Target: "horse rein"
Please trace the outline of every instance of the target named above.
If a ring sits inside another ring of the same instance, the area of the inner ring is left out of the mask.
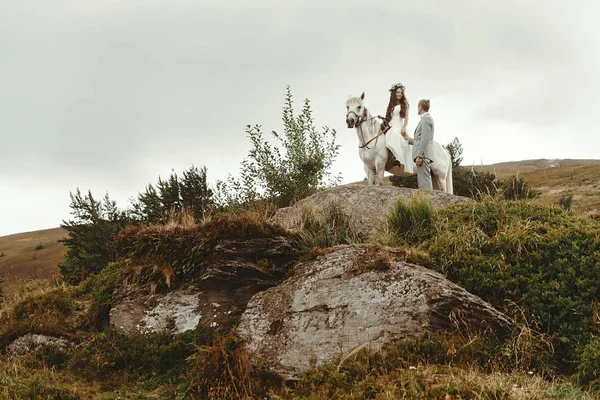
[[[359,116],[353,111],[349,111],[346,116],[346,120],[351,113],[355,115],[357,119],[354,127],[359,129],[363,145],[359,145],[359,150],[366,147],[369,151],[372,148],[367,147],[371,142],[378,139],[381,135],[386,133],[389,127],[384,130],[380,129],[378,134],[365,143],[364,136],[361,124],[367,121],[370,121],[376,118],[385,119],[381,116],[377,116],[369,118],[365,117],[367,110],[365,107],[363,115]],[[362,121],[361,119],[362,116]]]

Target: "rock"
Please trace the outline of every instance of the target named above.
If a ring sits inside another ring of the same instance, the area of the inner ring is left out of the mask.
[[[418,190],[392,186],[371,186],[360,184],[349,184],[324,190],[299,201],[290,207],[279,209],[272,218],[272,222],[277,223],[286,228],[294,230],[301,228],[301,216],[303,207],[309,207],[317,213],[321,213],[327,205],[333,202],[339,204],[346,213],[355,221],[356,225],[364,235],[368,235],[373,228],[377,226],[379,220],[387,214],[392,208],[398,198],[411,198],[415,195],[420,194],[429,197],[434,205],[439,208],[457,202],[474,201],[470,198],[452,195],[439,191]]]
[[[180,333],[194,329],[199,325],[209,328],[217,328],[230,324],[234,318],[238,318],[253,295],[281,282],[288,270],[298,257],[292,238],[274,237],[243,241],[223,240],[217,247],[200,276],[192,283],[183,284],[173,289],[155,293],[145,284],[121,282],[114,293],[110,315],[110,323],[119,332],[130,335],[150,333],[165,330]]]
[[[71,352],[74,346],[73,343],[65,339],[42,335],[29,333],[14,340],[6,349],[7,353],[13,355],[23,355],[37,351],[45,347],[53,347],[60,352],[67,353]]]
[[[339,354],[346,354],[362,346],[378,349],[390,340],[416,338],[435,331],[467,328],[471,330],[490,329],[501,335],[508,332],[511,323],[504,315],[476,296],[449,281],[440,274],[425,268],[403,262],[397,262],[382,250],[367,245],[363,246],[338,246],[330,253],[297,266],[294,276],[277,286],[255,295],[248,304],[237,328],[238,335],[246,341],[246,349],[254,364],[266,367],[288,379],[296,379],[309,368],[312,357],[320,364]]]

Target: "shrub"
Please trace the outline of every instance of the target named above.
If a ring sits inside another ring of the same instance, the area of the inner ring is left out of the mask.
[[[458,167],[453,170],[453,193],[457,195],[479,199],[484,195],[495,195],[497,191],[496,185],[494,182],[495,178],[495,174],[485,171],[475,172],[475,171],[465,167]]]
[[[562,363],[562,372],[568,372],[575,367],[583,347],[590,341],[591,335],[597,328],[593,321],[596,310],[595,303],[600,296],[600,238],[597,234],[600,225],[597,221],[577,219],[558,207],[537,204],[531,201],[507,201],[486,197],[480,202],[468,204],[455,204],[441,210],[435,234],[426,245],[429,255],[428,266],[446,274],[451,280],[500,309],[506,309],[506,300],[510,300],[522,308],[528,320],[538,320],[544,331],[552,336],[557,363]]]
[[[72,315],[76,307],[76,302],[72,295],[72,291],[63,287],[59,287],[41,295],[27,298],[17,303],[7,314],[0,326],[0,349],[2,349],[16,338],[28,332],[37,333],[55,336],[68,336],[72,335],[76,327],[66,322]]]
[[[90,276],[86,281],[81,284],[78,290],[78,295],[82,296],[89,293],[90,301],[90,306],[87,313],[87,319],[90,327],[97,329],[103,329],[109,325],[109,316],[113,294],[120,274],[120,267],[118,263],[111,263],[98,274]]]
[[[225,206],[248,205],[261,198],[270,199],[279,206],[289,206],[294,202],[306,197],[327,186],[335,184],[342,178],[338,176],[332,177],[330,169],[339,151],[339,146],[335,144],[336,131],[326,127],[320,132],[315,128],[309,100],[305,100],[300,115],[294,115],[291,89],[288,85],[283,112],[283,133],[272,132],[280,146],[272,146],[264,137],[260,125],[247,126],[246,132],[251,143],[251,147],[248,158],[244,159],[240,171],[242,177],[238,181],[231,176],[225,181],[218,181],[217,186],[221,204]]]
[[[396,201],[392,210],[387,217],[387,223],[390,231],[403,241],[410,243],[416,243],[430,236],[433,231],[433,227],[436,215],[435,210],[430,199],[422,196],[418,196],[408,200],[400,198]]]
[[[187,282],[192,281],[204,271],[208,262],[213,257],[217,256],[214,251],[221,240],[245,240],[280,236],[293,237],[282,228],[269,223],[261,216],[251,213],[246,213],[241,215],[235,216],[224,214],[217,215],[201,224],[186,227],[178,225],[170,226],[131,226],[121,231],[115,241],[115,247],[126,268],[123,272],[123,278],[131,278],[144,283],[154,279],[160,286],[170,286],[174,281]]]
[[[342,208],[339,204],[332,202],[323,209],[322,215],[317,215],[309,208],[302,209],[302,222],[303,230],[301,235],[304,248],[309,250],[315,247],[326,248],[341,244],[349,244],[359,242],[361,238],[351,218]]]
[[[571,206],[573,198],[573,194],[571,193],[570,193],[562,195],[559,199],[558,204],[564,209],[568,211],[571,210]]]
[[[581,359],[581,363],[579,366],[579,373],[580,383],[585,385],[589,384],[596,390],[600,391],[600,337],[593,337],[583,349]]]
[[[538,192],[530,188],[526,181],[522,178],[517,175],[517,176],[508,177],[503,179],[498,182],[498,188],[501,193],[506,200],[510,200],[531,199],[536,198],[539,194]]]
[[[92,335],[77,347],[67,366],[72,372],[85,378],[105,382],[113,386],[118,385],[123,378],[141,378],[152,379],[157,383],[176,382],[186,369],[187,363],[186,359],[194,353],[195,332],[187,332],[183,334],[175,335],[165,332],[129,337],[110,330]]]

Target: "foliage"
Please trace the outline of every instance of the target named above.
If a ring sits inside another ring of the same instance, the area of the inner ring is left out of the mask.
[[[368,348],[310,369],[294,387],[292,396],[286,398],[319,399],[364,399],[387,398],[436,399],[478,398],[491,399],[514,398],[516,387],[524,389],[530,399],[564,398],[554,394],[561,390],[578,398],[584,394],[571,384],[551,385],[538,376],[514,375],[504,375],[500,372],[517,366],[506,362],[504,346],[493,337],[482,336],[430,335],[419,339],[400,341],[386,345],[382,351],[374,352]]]
[[[90,306],[87,312],[87,318],[89,327],[100,330],[109,326],[109,316],[113,294],[118,280],[120,276],[120,267],[118,263],[111,263],[99,273],[91,276],[78,287],[77,294],[79,298],[89,294],[90,302]]]
[[[301,234],[303,245],[306,249],[311,249],[315,247],[324,248],[332,247],[333,245],[357,243],[361,241],[360,235],[351,218],[342,208],[338,203],[330,202],[324,209],[321,215],[316,215],[312,209],[303,207],[301,216],[303,229]]]
[[[243,240],[291,235],[281,228],[271,224],[259,216],[250,212],[237,216],[218,214],[201,224],[190,226],[173,225],[169,226],[131,226],[121,231],[115,240],[115,245],[120,257],[126,261],[126,266],[130,268],[124,272],[124,277],[132,278],[144,282],[155,281],[161,286],[170,286],[173,281],[191,281],[203,271],[219,242],[224,239],[237,240]]]
[[[571,193],[567,193],[560,197],[558,203],[562,208],[568,211],[572,209],[571,208],[573,198],[573,194]]]
[[[453,170],[461,165],[463,159],[461,156],[463,152],[463,148],[457,136],[451,142],[443,147],[450,153],[452,165]]]
[[[418,189],[418,183],[416,174],[407,176],[402,176],[390,175],[389,178],[390,182],[392,186],[403,187],[407,188]]]
[[[72,214],[75,219],[68,221],[63,221],[61,225],[68,233],[68,237],[61,240],[68,248],[64,263],[58,266],[66,283],[75,284],[83,281],[91,274],[99,273],[109,262],[115,262],[116,254],[112,241],[117,232],[132,221],[127,212],[118,209],[116,203],[106,194],[102,201],[94,199],[90,190],[84,197],[78,188],[75,194],[70,193]]]
[[[72,372],[88,379],[94,379],[105,382],[112,380],[117,383],[123,375],[135,377],[150,377],[159,382],[168,382],[180,376],[186,369],[186,358],[193,354],[195,332],[177,335],[166,332],[130,337],[109,330],[91,336],[77,347],[67,366]]]
[[[309,100],[305,99],[301,113],[296,117],[294,113],[291,89],[288,85],[283,112],[283,133],[271,132],[279,145],[271,145],[264,137],[260,125],[247,126],[246,133],[252,145],[248,157],[242,161],[239,180],[229,176],[226,181],[219,181],[217,186],[222,204],[230,206],[250,204],[262,197],[273,200],[278,206],[289,206],[294,202],[310,195],[324,187],[339,182],[340,177],[331,177],[330,169],[339,151],[339,146],[335,144],[336,131],[325,126],[320,132],[315,128]]]
[[[418,196],[408,200],[400,197],[395,203],[393,208],[387,216],[387,222],[390,232],[402,241],[410,243],[417,243],[431,235],[434,222],[436,215],[435,210],[429,198]]]
[[[18,302],[8,310],[0,325],[0,350],[5,348],[8,344],[18,337],[28,332],[59,336],[70,336],[78,325],[72,319],[70,325],[65,322],[70,319],[78,306],[78,302],[74,299],[70,288],[66,288],[61,286],[47,291],[42,294],[26,298]]]
[[[465,167],[458,167],[453,170],[453,194],[461,196],[470,197],[475,199],[479,199],[483,196],[487,195],[492,196],[496,195],[497,189],[495,182],[494,184],[495,176],[493,173],[485,171],[475,172],[475,171]]]
[[[576,366],[581,352],[597,329],[594,319],[598,312],[596,303],[600,292],[600,238],[597,233],[600,229],[598,221],[577,219],[558,207],[537,204],[531,201],[507,201],[486,197],[479,202],[466,204],[455,204],[440,210],[440,216],[436,225],[436,234],[422,246],[429,252],[429,260],[424,264],[443,273],[454,282],[500,309],[506,309],[507,299],[522,308],[527,319],[538,321],[544,332],[552,335],[556,360],[563,372],[568,372]]]
[[[139,193],[137,201],[133,205],[133,214],[140,220],[147,223],[164,223],[171,214],[179,214],[185,211],[190,212],[196,223],[205,218],[214,208],[213,193],[207,182],[207,167],[198,168],[193,166],[184,172],[181,178],[173,171],[167,180],[163,180],[159,177],[156,188],[150,184],[146,187],[144,193]]]
[[[509,177],[503,179],[498,182],[498,189],[503,195],[506,200],[532,199],[537,197],[539,193],[529,187],[528,183],[522,178],[517,175]]]
[[[579,366],[580,375],[579,373],[580,383],[585,385],[589,384],[594,390],[600,392],[600,337],[594,336],[586,346],[584,347],[581,358],[581,363]]]

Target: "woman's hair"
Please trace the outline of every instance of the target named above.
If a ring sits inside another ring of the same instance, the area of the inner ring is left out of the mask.
[[[396,92],[397,88],[393,88],[391,91],[389,103],[387,109],[386,115],[386,119],[389,123],[392,118],[392,114],[393,110],[396,105],[400,104],[401,108],[400,111],[400,115],[402,118],[406,118],[408,112],[409,104],[406,98],[404,87],[402,85],[402,99],[398,100],[396,97]]]
[[[418,105],[422,107],[425,112],[428,112],[430,108],[430,100],[428,99],[423,99],[419,101]]]

